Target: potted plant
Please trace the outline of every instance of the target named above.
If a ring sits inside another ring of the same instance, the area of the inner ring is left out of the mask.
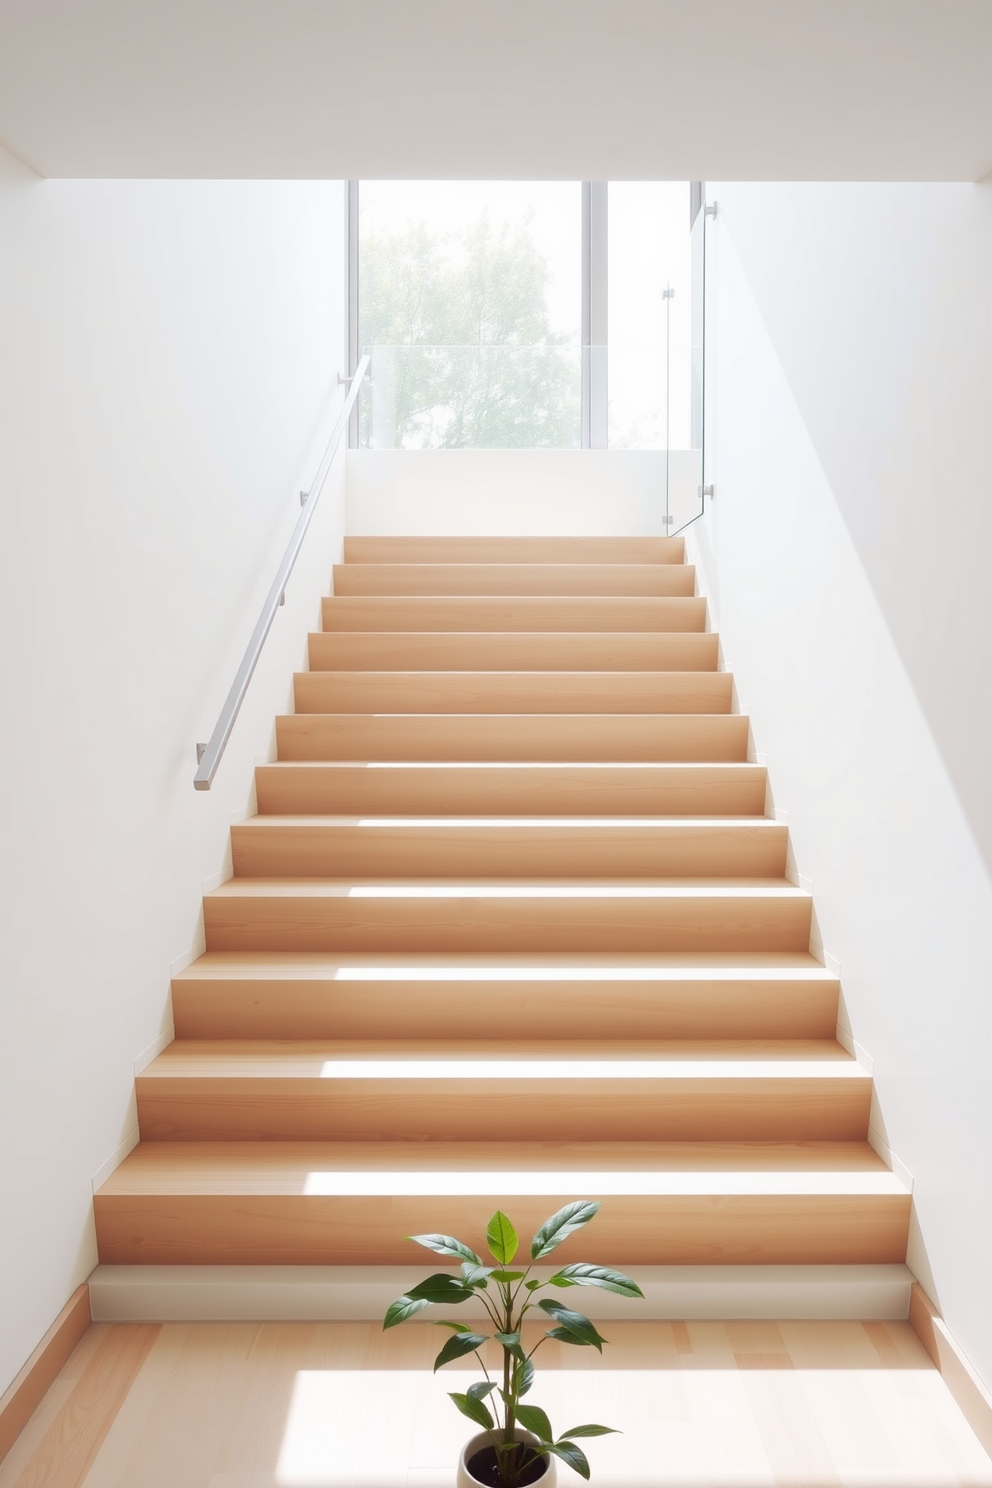
[[[593,1423],[572,1427],[555,1437],[546,1413],[536,1405],[522,1403],[534,1380],[533,1357],[546,1338],[601,1350],[605,1340],[588,1317],[552,1297],[537,1298],[543,1288],[597,1287],[632,1299],[644,1296],[637,1284],[620,1272],[584,1263],[569,1264],[544,1281],[531,1276],[532,1268],[596,1215],[599,1202],[576,1201],[563,1207],[540,1226],[531,1243],[529,1264],[523,1269],[510,1270],[518,1249],[518,1236],[507,1216],[498,1211],[488,1223],[486,1240],[496,1266],[489,1266],[467,1245],[450,1235],[428,1234],[407,1237],[435,1253],[461,1262],[459,1273],[441,1272],[429,1276],[390,1306],[383,1322],[384,1330],[408,1320],[432,1304],[459,1304],[478,1297],[495,1328],[492,1334],[476,1332],[463,1323],[445,1320],[435,1324],[453,1331],[437,1356],[433,1370],[475,1352],[485,1377],[451,1398],[463,1415],[484,1429],[465,1446],[459,1466],[458,1488],[526,1488],[530,1483],[552,1488],[556,1480],[554,1458],[559,1458],[588,1480],[590,1465],[576,1439],[608,1434],[614,1429]],[[521,1337],[525,1315],[537,1309],[545,1314],[541,1321],[552,1323],[528,1352]],[[502,1348],[502,1365],[493,1378],[478,1350],[492,1337]]]

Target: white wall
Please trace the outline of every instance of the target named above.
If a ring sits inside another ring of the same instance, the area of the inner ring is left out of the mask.
[[[348,456],[347,493],[347,532],[366,535],[614,535],[665,534],[665,454],[649,451],[527,450],[352,450]],[[672,451],[670,476],[673,508],[686,509],[685,487],[697,485],[696,458],[690,452]]]
[[[229,823],[250,805],[254,756],[266,752],[340,545],[344,517],[343,458],[337,464],[213,792],[194,793],[195,742],[208,736],[293,523],[341,399],[343,198],[342,184],[40,182],[5,156],[0,162],[0,643],[4,695],[0,1041],[0,1391],[6,1386],[96,1258],[91,1213],[91,1175],[134,1139],[133,1060],[170,1027],[169,968],[199,941],[202,882],[226,875]]]
[[[692,538],[758,751],[767,752],[776,807],[787,812],[799,870],[812,881],[821,944],[841,965],[846,1023],[873,1060],[878,1104],[874,1128],[915,1178],[916,1225],[909,1260],[985,1380],[992,1381],[992,1183],[990,1179],[992,1012],[989,929],[992,919],[992,782],[989,765],[992,586],[989,581],[992,474],[992,186],[719,186],[709,190],[720,206],[709,235],[710,419],[716,500]]]

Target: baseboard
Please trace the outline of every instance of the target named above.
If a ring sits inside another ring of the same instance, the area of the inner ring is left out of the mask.
[[[920,1341],[944,1379],[952,1396],[987,1453],[992,1457],[992,1397],[946,1327],[937,1309],[919,1283],[914,1282],[911,1289],[909,1320]]]
[[[115,1150],[92,1176],[91,1187],[94,1195],[116,1169],[139,1143],[140,1137],[139,1129],[136,1124],[127,1134]]]
[[[389,1303],[423,1278],[431,1265],[427,1259],[423,1266],[98,1266],[89,1279],[93,1317],[96,1321],[356,1321],[381,1319]],[[905,1320],[908,1314],[912,1275],[904,1265],[792,1266],[714,1266],[639,1266],[631,1268],[645,1293],[644,1301],[626,1301],[606,1292],[584,1289],[583,1310],[598,1320],[802,1319]],[[460,1309],[459,1318],[484,1314],[471,1302]]]
[[[83,1283],[74,1293],[4,1394],[0,1398],[0,1462],[5,1457],[90,1324],[91,1318],[88,1284]]]

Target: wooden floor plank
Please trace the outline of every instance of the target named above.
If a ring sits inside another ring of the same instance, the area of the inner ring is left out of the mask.
[[[83,1482],[128,1395],[161,1329],[159,1324],[132,1324],[111,1326],[102,1334],[88,1361],[22,1472],[13,1482],[13,1488],[77,1488]]]
[[[447,1391],[465,1388],[477,1372],[452,1368],[435,1378],[430,1365],[440,1339],[433,1328],[416,1324],[384,1334],[377,1323],[188,1324],[95,1326],[24,1433],[24,1450],[0,1467],[0,1488],[58,1484],[60,1488],[425,1488],[450,1488],[455,1457],[468,1429],[447,1400]],[[906,1323],[886,1323],[883,1334],[848,1322],[618,1323],[611,1323],[604,1355],[550,1343],[541,1348],[535,1398],[560,1427],[569,1419],[599,1419],[622,1433],[589,1444],[596,1488],[684,1488],[690,1484],[742,1488],[992,1488],[992,1466]],[[578,1481],[563,1470],[561,1488]]]

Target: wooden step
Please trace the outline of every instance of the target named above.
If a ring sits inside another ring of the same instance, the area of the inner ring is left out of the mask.
[[[681,564],[684,559],[684,538],[612,536],[551,536],[349,536],[344,539],[344,557],[347,564],[435,563],[542,563]]]
[[[387,1029],[394,1038],[451,1039],[493,1036],[500,1025],[526,1029],[530,1037],[681,1039],[704,1038],[832,1039],[837,1021],[839,981],[807,953],[678,955],[470,956],[211,952],[202,956],[172,981],[172,1004],[176,1035],[179,1039],[372,1039]]]
[[[571,564],[523,564],[484,562],[463,564],[350,563],[333,567],[334,595],[568,595],[691,596],[695,594],[695,569],[685,565],[583,563]]]
[[[730,713],[732,700],[732,675],[718,672],[479,672],[388,672],[317,672],[296,673],[294,681],[295,710],[299,713],[530,713],[686,713],[691,714]]]
[[[469,879],[488,878],[665,878],[670,877],[783,878],[789,834],[785,826],[766,818],[526,818],[508,817],[453,819],[446,817],[309,817],[268,815],[231,826],[234,873],[240,878],[373,878],[377,877]]]
[[[144,1140],[344,1140],[348,1141],[639,1140],[854,1140],[867,1138],[872,1079],[835,1041],[711,1041],[689,1043],[548,1041],[523,1043],[491,1038],[467,1042],[375,1040],[336,1042],[174,1042],[136,1078],[139,1127]]]
[[[512,632],[508,633],[344,632],[321,632],[309,636],[309,664],[311,671],[443,671],[476,672],[536,671],[627,672],[717,671],[719,639],[715,633],[662,633]]]
[[[527,1234],[558,1206],[583,1197],[604,1201],[596,1222],[596,1259],[604,1264],[815,1264],[899,1262],[906,1256],[911,1196],[866,1143],[421,1143],[393,1143],[141,1143],[117,1168],[94,1199],[99,1258],[103,1264],[411,1264],[410,1233],[440,1230],[484,1248],[485,1224],[496,1208],[503,1208]],[[586,1257],[583,1234],[566,1241],[555,1254],[562,1264]]]
[[[259,814],[403,814],[568,815],[761,816],[766,806],[766,769],[756,764],[477,764],[388,764],[329,762],[284,762],[257,767],[255,778]]]
[[[586,883],[504,881],[491,883],[412,881],[406,882],[232,879],[203,898],[207,950],[326,951],[682,951],[808,951],[812,903],[807,893],[783,881]]]
[[[706,628],[706,599],[701,596],[624,597],[604,596],[542,596],[520,597],[480,596],[334,596],[323,599],[322,626],[325,631],[531,632],[703,632]]]
[[[746,762],[749,743],[749,719],[740,714],[476,714],[414,715],[392,712],[384,714],[297,714],[278,717],[275,726],[280,761],[316,761],[555,762]]]

